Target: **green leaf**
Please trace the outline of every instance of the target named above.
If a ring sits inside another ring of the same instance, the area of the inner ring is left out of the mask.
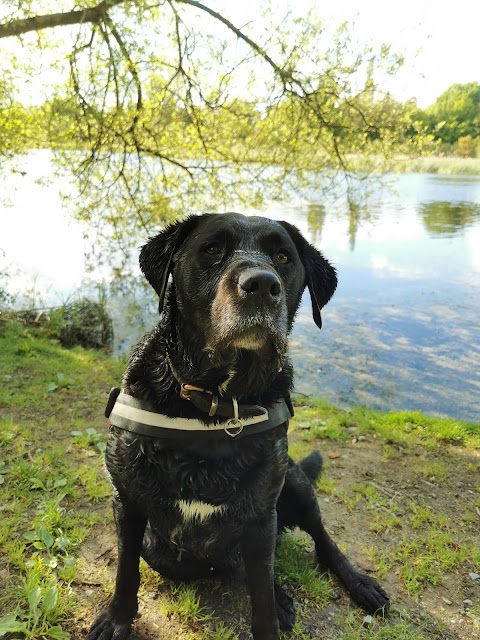
[[[31,483],[31,488],[39,488],[43,490],[46,490],[45,486],[41,480],[39,478],[35,477],[32,477],[29,479]]]
[[[54,542],[54,538],[53,537],[47,529],[41,525],[37,528],[40,538],[40,540],[43,542],[47,549],[49,549],[53,546]]]
[[[53,488],[57,488],[65,486],[67,483],[67,479],[65,478],[61,478],[57,480],[56,480],[53,485]]]
[[[51,611],[56,607],[58,599],[58,588],[54,585],[48,589],[43,598],[42,605],[42,612],[47,613]]]
[[[73,430],[75,431],[71,431],[71,435],[77,437],[77,436],[81,436],[83,435],[83,431]]]
[[[39,534],[35,531],[28,531],[24,533],[23,536],[26,540],[31,542],[39,540]]]
[[[36,586],[30,591],[28,593],[27,597],[29,605],[30,610],[33,614],[37,609],[42,595],[40,586]]]
[[[71,569],[71,568],[75,567],[76,563],[76,559],[74,557],[70,556],[68,557],[66,557],[64,561],[64,566]]]
[[[63,388],[67,388],[73,385],[74,384],[74,380],[65,376],[65,374],[61,373],[57,373],[57,377],[58,387]]]
[[[63,631],[60,626],[54,626],[49,629],[46,633],[47,636],[55,639],[56,640],[69,640],[70,636],[71,635],[67,632]]]
[[[25,622],[17,621],[17,614],[9,614],[5,616],[0,618],[0,636],[4,636],[8,633],[14,633],[25,632],[27,629]]]
[[[60,536],[55,539],[55,548],[60,550],[61,551],[65,552],[66,548],[70,545],[70,541],[67,537],[63,536]]]
[[[95,428],[91,427],[89,428],[87,428],[86,431],[87,435],[95,435],[97,434],[97,430]]]
[[[52,382],[47,385],[47,392],[51,392],[56,390],[59,388],[57,384],[54,382]]]

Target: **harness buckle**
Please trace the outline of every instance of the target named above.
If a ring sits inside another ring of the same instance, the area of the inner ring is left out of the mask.
[[[180,387],[180,392],[179,394],[182,399],[187,400],[191,400],[189,391],[196,391],[211,394],[211,392],[202,388],[201,388],[191,385],[184,383],[182,383]]]

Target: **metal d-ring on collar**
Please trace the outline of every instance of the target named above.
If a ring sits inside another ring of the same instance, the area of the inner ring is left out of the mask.
[[[243,424],[239,418],[238,402],[235,396],[232,396],[232,401],[234,413],[234,418],[227,421],[224,428],[225,432],[231,437],[235,437],[240,434],[243,430]]]

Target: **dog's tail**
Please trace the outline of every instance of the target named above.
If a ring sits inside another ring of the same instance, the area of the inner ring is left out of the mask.
[[[322,471],[323,465],[323,461],[321,455],[319,451],[315,450],[305,458],[298,463],[302,470],[305,474],[311,483],[314,484],[320,475]]]

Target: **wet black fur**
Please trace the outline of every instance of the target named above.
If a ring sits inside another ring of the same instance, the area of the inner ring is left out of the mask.
[[[298,464],[287,456],[287,423],[265,432],[237,439],[214,436],[182,436],[177,439],[148,438],[112,427],[106,451],[106,464],[115,489],[114,510],[118,536],[118,569],[115,593],[106,610],[95,620],[87,640],[122,640],[127,637],[136,612],[140,554],[154,568],[169,578],[184,580],[222,574],[243,566],[252,604],[252,632],[255,640],[279,640],[279,628],[291,630],[295,618],[292,601],[274,581],[274,551],[277,534],[287,527],[299,526],[313,536],[319,562],[337,575],[356,602],[369,611],[388,610],[388,597],[376,582],[353,567],[324,530],[313,485],[321,470],[321,457],[316,451]],[[314,321],[321,327],[320,310],[333,294],[336,284],[335,271],[317,250],[307,242],[293,225],[233,214],[195,216],[167,228],[142,248],[139,265],[159,296],[162,317],[157,327],[133,351],[123,382],[126,392],[151,402],[164,415],[214,420],[180,397],[178,379],[215,391],[228,380],[224,397],[237,396],[239,402],[271,406],[276,399],[289,398],[293,371],[286,355],[286,341],[305,286],[310,292]],[[249,269],[257,269],[280,284],[281,294],[250,295],[239,286],[237,279]],[[202,522],[195,518],[184,520],[176,502],[183,500],[207,503],[225,508]],[[255,348],[231,347],[238,340],[255,340]],[[170,291],[166,294],[169,273],[174,276]],[[277,255],[288,253],[287,265]]]

